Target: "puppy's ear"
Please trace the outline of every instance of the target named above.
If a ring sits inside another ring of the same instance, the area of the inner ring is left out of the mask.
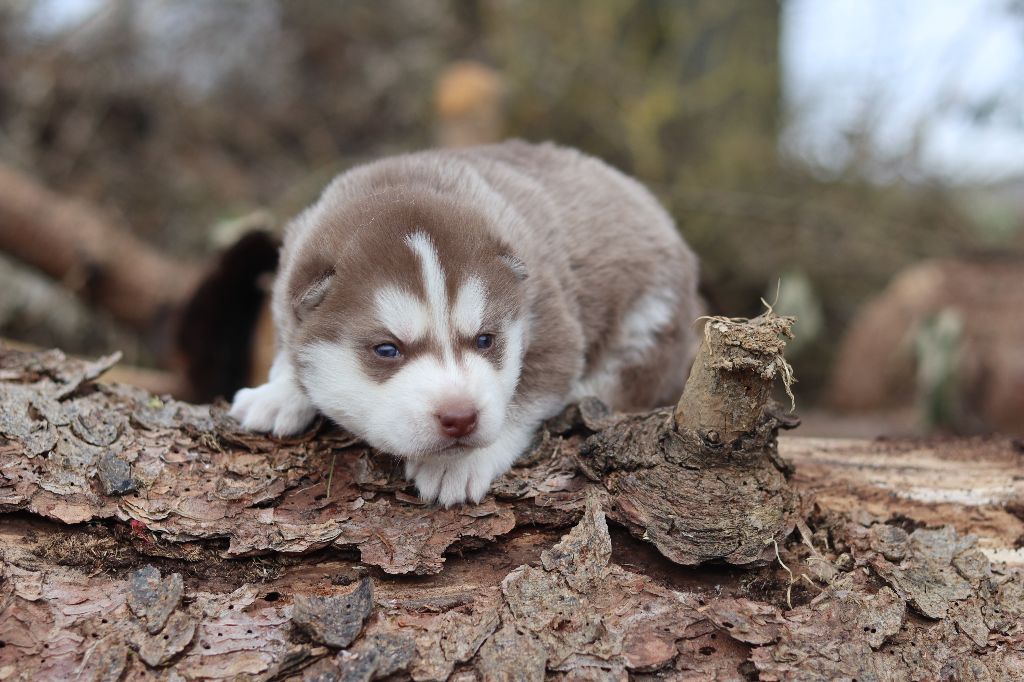
[[[293,300],[293,309],[297,318],[302,319],[322,303],[334,281],[336,274],[333,268],[315,276],[304,286],[299,289]]]
[[[525,263],[516,256],[509,254],[504,254],[500,256],[500,260],[509,268],[520,282],[528,278],[528,271]]]

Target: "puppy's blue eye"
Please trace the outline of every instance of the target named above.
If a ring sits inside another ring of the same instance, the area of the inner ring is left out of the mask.
[[[493,344],[494,337],[490,334],[482,334],[476,337],[476,347],[479,349],[486,349],[490,348]]]
[[[394,344],[386,343],[375,346],[373,350],[379,357],[386,358],[395,358],[399,357],[400,353],[399,349]]]

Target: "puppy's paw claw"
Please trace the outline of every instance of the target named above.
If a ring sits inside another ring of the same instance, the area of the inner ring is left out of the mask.
[[[480,503],[488,493],[492,481],[491,476],[471,475],[466,483],[465,489],[466,499],[474,503]]]
[[[421,499],[427,502],[433,502],[437,500],[445,472],[444,462],[424,460],[409,461],[406,466],[406,475],[413,480]]]
[[[413,480],[422,499],[429,502],[436,502],[446,508],[465,502],[478,503],[485,497],[489,489],[492,478],[490,469],[472,455],[457,459],[430,459],[407,462],[405,474]]]
[[[282,408],[278,413],[275,419],[272,432],[276,436],[288,436],[302,433],[316,416],[317,412],[313,405],[295,403]]]
[[[271,382],[258,387],[242,389],[236,393],[229,415],[239,421],[244,428],[255,431],[270,432],[277,436],[286,436],[298,434],[310,424],[316,415],[316,409],[298,389],[284,382]]]

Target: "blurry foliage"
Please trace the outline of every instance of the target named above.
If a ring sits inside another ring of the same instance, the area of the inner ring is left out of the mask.
[[[750,3],[732,0],[610,0],[586,5],[532,1],[498,0],[487,4],[485,40],[489,55],[511,81],[509,125],[514,132],[532,138],[550,138],[599,153],[612,163],[658,184],[733,186],[762,177],[775,155],[775,137],[779,127],[778,5],[771,3]]]
[[[805,390],[821,384],[840,332],[859,304],[906,264],[924,257],[954,253],[972,246],[974,238],[960,210],[942,186],[876,185],[864,179],[856,163],[840,176],[822,180],[807,166],[781,159],[777,149],[782,120],[779,56],[779,4],[738,0],[610,0],[582,5],[531,0],[498,0],[484,3],[485,53],[510,80],[509,131],[532,139],[553,138],[596,154],[642,179],[660,195],[701,257],[704,283],[712,308],[728,314],[756,315],[760,296],[787,271],[803,272],[814,296],[824,303],[825,329],[795,362]]]
[[[917,358],[916,397],[917,406],[926,424],[931,428],[942,427],[950,428],[964,423],[966,410],[962,402],[963,398],[962,391],[958,384],[964,341],[964,319],[954,308],[947,308],[926,319],[916,333],[914,343]]]
[[[205,229],[218,219],[275,202],[311,174],[354,155],[428,144],[432,79],[444,62],[458,28],[441,0],[383,0],[371,3],[252,0],[114,0],[100,3],[94,14],[69,30],[52,35],[22,30],[40,4],[26,3],[6,6],[0,72],[0,152],[3,158],[35,173],[49,186],[105,206],[144,235],[172,251],[194,253],[205,248]]]
[[[702,258],[706,293],[716,313],[756,314],[760,296],[786,271],[800,271],[823,308],[825,330],[796,366],[805,388],[819,383],[837,337],[857,306],[899,269],[918,258],[969,249],[976,239],[945,187],[871,184],[856,169],[822,180],[806,165],[780,159],[777,137],[783,122],[778,51],[780,4],[739,0],[598,0],[584,4],[533,0],[378,0],[368,3],[315,0],[112,0],[100,3],[94,15],[64,32],[24,31],[39,4],[10,2],[0,8],[0,155],[57,189],[102,205],[150,239],[177,253],[199,253],[210,247],[210,226],[267,207],[284,219],[311,199],[333,173],[361,159],[432,144],[433,87],[442,68],[458,59],[478,59],[495,67],[506,78],[506,134],[534,140],[550,139],[582,148],[641,178],[663,199]]]

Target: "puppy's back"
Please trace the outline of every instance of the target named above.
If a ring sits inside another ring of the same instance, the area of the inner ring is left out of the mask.
[[[534,254],[534,258],[554,269],[553,275],[572,297],[571,304],[584,333],[585,367],[574,397],[593,393],[620,409],[641,409],[674,401],[679,395],[697,344],[693,321],[701,314],[697,291],[698,266],[696,257],[681,238],[672,219],[644,186],[602,162],[579,152],[550,144],[536,145],[516,141],[459,152],[527,218],[522,223],[528,233],[513,238]]]

